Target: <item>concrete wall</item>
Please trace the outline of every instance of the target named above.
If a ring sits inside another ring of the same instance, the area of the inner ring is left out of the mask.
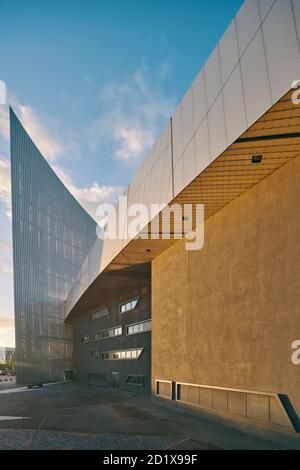
[[[206,223],[204,249],[198,252],[185,251],[183,241],[179,241],[152,262],[152,389],[155,394],[155,379],[162,379],[185,383],[286,394],[300,417],[300,367],[291,364],[292,341],[300,338],[300,280],[299,243],[300,215],[299,211],[300,189],[300,157],[287,164],[224,208]]]
[[[113,381],[112,372],[119,372],[119,388],[145,392],[150,391],[151,385],[151,332],[142,333],[126,336],[126,326],[135,323],[150,319],[151,317],[151,295],[149,281],[142,282],[137,282],[137,288],[129,292],[125,297],[121,297],[107,303],[109,315],[95,320],[91,319],[91,312],[86,312],[86,314],[76,319],[73,324],[74,338],[74,351],[73,364],[75,371],[75,380],[83,382],[92,383],[94,382],[103,387],[109,387]],[[131,349],[132,348],[144,348],[138,360],[123,360],[109,361],[91,357],[91,349],[100,349],[102,352]],[[123,325],[122,336],[103,339],[88,343],[82,344],[81,340],[84,335],[91,334],[107,329]],[[119,304],[139,296],[140,299],[135,309],[126,313],[119,313]],[[144,375],[144,386],[132,385],[127,385],[126,382],[129,375]],[[104,374],[105,380],[96,380],[87,374]]]

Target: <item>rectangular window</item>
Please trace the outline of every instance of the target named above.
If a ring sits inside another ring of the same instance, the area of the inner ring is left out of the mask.
[[[139,297],[136,298],[122,304],[120,304],[120,313],[125,313],[134,309],[135,309],[139,301]]]
[[[122,335],[122,326],[118,326],[113,328],[100,331],[93,334],[83,336],[82,339],[82,344],[87,343],[95,341],[113,337]]]
[[[145,321],[134,324],[128,325],[126,327],[126,334],[129,335],[137,334],[151,331],[151,320],[147,320]]]
[[[143,348],[139,348],[135,349],[125,350],[112,351],[102,352],[99,350],[91,350],[91,356],[94,358],[99,358],[102,360],[137,360],[140,356],[143,350]]]
[[[144,376],[140,375],[129,375],[126,381],[126,384],[130,385],[143,386],[144,386]]]
[[[91,314],[91,319],[94,320],[101,318],[109,314],[109,312],[107,306],[96,311]]]

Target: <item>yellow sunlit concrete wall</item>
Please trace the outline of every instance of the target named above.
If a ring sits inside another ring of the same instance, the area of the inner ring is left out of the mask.
[[[299,286],[300,272],[299,249],[300,214],[299,210],[300,192],[300,157],[287,164],[224,208],[206,223],[204,249],[198,252],[186,252],[183,241],[179,241],[153,261],[152,272],[152,325],[152,388],[154,393],[156,379],[267,392],[287,394],[296,411],[300,416],[300,366],[293,365],[291,360],[293,340],[300,339],[300,291]]]

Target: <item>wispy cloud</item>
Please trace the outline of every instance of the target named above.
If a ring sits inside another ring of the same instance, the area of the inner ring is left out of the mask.
[[[161,65],[158,71],[154,72],[144,64],[131,75],[127,75],[119,81],[113,82],[101,89],[98,95],[100,114],[88,128],[88,139],[91,149],[95,152],[106,146],[110,146],[114,159],[130,162],[141,158],[153,143],[164,123],[171,114],[176,104],[176,99],[172,96],[166,96],[163,89],[163,83],[170,71],[170,67],[167,63]]]
[[[1,155],[0,156],[0,200],[4,205],[6,209],[6,213],[7,217],[11,220],[11,191],[10,168],[10,162]]]
[[[42,118],[37,114],[39,113],[29,106],[24,106],[20,105],[19,108],[20,119],[26,130],[32,139],[37,145],[42,154],[46,157],[49,162],[54,161],[63,156],[66,149],[66,145],[56,137],[51,136],[48,131],[46,131],[42,123]]]
[[[7,142],[9,139],[9,123],[7,107],[3,105],[1,105],[0,108],[0,134]]]
[[[6,317],[0,316],[0,329],[5,328],[9,328],[14,326],[14,322],[13,318],[9,317]]]
[[[35,109],[29,105],[21,104],[14,94],[10,92],[8,94],[8,101],[13,108],[29,135],[38,147],[41,152],[49,162],[55,161],[62,157],[65,157],[68,153],[77,154],[79,145],[72,132],[68,130],[64,127],[59,119],[56,119],[39,110]],[[9,139],[9,118],[8,107],[4,106],[0,106],[0,134],[7,142]]]
[[[15,333],[14,322],[13,318],[4,317],[0,317],[0,346],[3,347],[14,347],[15,345]]]
[[[2,265],[0,265],[0,274],[11,274],[12,272],[12,268],[8,266]]]
[[[120,186],[115,186],[101,185],[95,181],[92,185],[86,187],[82,187],[75,185],[70,175],[65,172],[59,165],[55,164],[53,168],[56,173],[61,180],[71,193],[91,216],[95,219],[97,206],[101,203],[106,202],[114,202],[118,195],[123,192],[124,188]]]
[[[82,187],[75,184],[70,176],[62,167],[59,161],[62,157],[72,154],[76,143],[70,143],[72,133],[68,131],[68,137],[60,138],[48,132],[48,127],[53,129],[58,126],[58,122],[41,112],[34,109],[30,106],[26,105],[21,105],[16,98],[10,93],[10,102],[27,132],[62,181],[73,195],[91,216],[95,217],[96,208],[102,202],[113,202],[123,189],[122,187],[114,186],[101,185],[97,182],[93,182],[90,186]],[[7,216],[11,221],[11,202],[10,161],[0,154],[0,201],[4,204]],[[0,108],[0,133],[4,139],[9,140],[9,122],[8,109],[2,106]]]
[[[11,242],[6,240],[1,240],[0,238],[0,253],[1,251],[4,252],[10,252],[11,250]]]
[[[138,157],[153,143],[153,138],[149,131],[143,131],[139,129],[135,128],[128,128],[122,127],[116,130],[116,139],[119,143],[119,146],[116,148],[115,155],[118,159],[123,160],[127,160]]]

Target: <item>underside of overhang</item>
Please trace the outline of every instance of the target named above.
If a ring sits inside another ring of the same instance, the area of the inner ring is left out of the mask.
[[[207,220],[239,196],[273,173],[289,161],[300,155],[300,105],[295,105],[292,101],[292,91],[290,91],[231,145],[200,174],[171,202],[182,205],[189,203],[193,205],[204,204],[204,219]],[[128,244],[113,260],[86,291],[69,314],[67,321],[81,313],[104,303],[109,290],[118,296],[123,291],[124,277],[129,276],[129,271],[136,270],[137,277],[145,270],[149,272],[149,263],[178,240],[173,236],[169,239],[163,239],[161,235],[156,239],[133,239]],[[257,164],[253,163],[252,159],[254,155],[263,157],[261,163]],[[171,234],[178,231],[176,227],[171,225]],[[151,227],[150,225],[142,231],[150,233]],[[110,280],[114,271],[115,276],[114,281]],[[122,278],[119,289],[117,280]],[[140,274],[136,267],[141,264]],[[161,221],[161,213],[158,217]]]

